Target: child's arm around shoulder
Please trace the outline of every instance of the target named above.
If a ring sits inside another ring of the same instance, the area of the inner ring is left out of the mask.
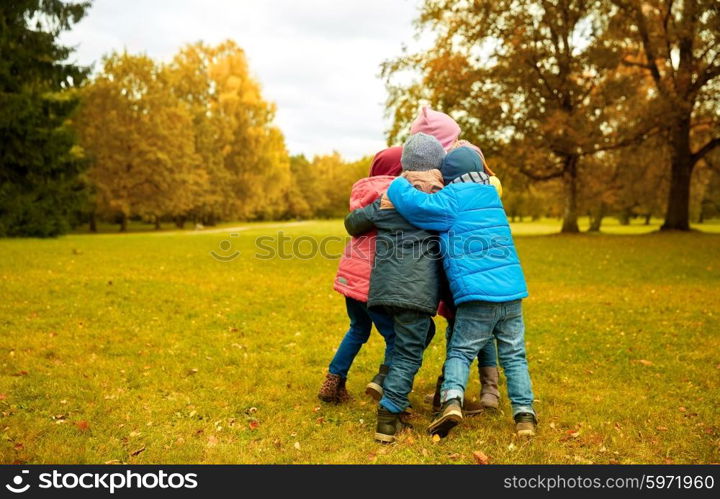
[[[450,229],[454,221],[457,211],[457,201],[454,190],[447,187],[434,194],[427,194],[415,188],[405,178],[398,178],[390,184],[387,194],[398,212],[409,222],[414,226],[428,230],[445,231]]]
[[[347,215],[344,222],[347,233],[354,237],[362,234],[371,230],[375,227],[374,220],[375,215],[379,207],[380,199],[364,207],[356,209]]]

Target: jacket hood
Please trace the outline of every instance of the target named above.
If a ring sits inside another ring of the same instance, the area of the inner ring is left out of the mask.
[[[415,134],[421,132],[435,137],[442,145],[445,150],[449,150],[458,138],[461,131],[459,125],[448,115],[439,111],[435,111],[426,106],[422,110],[411,126],[411,134]]]
[[[480,155],[474,150],[468,147],[462,147],[451,150],[444,159],[441,169],[443,178],[447,185],[459,177],[472,172],[477,173],[484,172],[483,164]]]
[[[483,153],[481,149],[477,146],[473,144],[466,140],[460,140],[455,143],[452,149],[463,147],[467,147],[475,151],[481,158],[482,163],[486,173],[491,176],[494,176],[495,174],[487,164]]]
[[[380,175],[364,178],[359,180],[353,185],[350,198],[349,207],[350,211],[367,206],[372,203],[382,195],[386,191],[390,184],[396,177],[388,175]]]
[[[401,159],[403,149],[402,146],[395,146],[382,150],[375,155],[369,173],[370,177],[384,175],[399,176],[402,170]]]

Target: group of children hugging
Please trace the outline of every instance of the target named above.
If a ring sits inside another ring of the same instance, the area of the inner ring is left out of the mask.
[[[447,319],[446,358],[432,400],[434,418],[427,431],[442,438],[466,417],[499,407],[498,358],[506,378],[516,432],[520,436],[534,436],[537,422],[525,350],[522,299],[528,295],[525,280],[500,197],[502,193],[500,182],[487,165],[480,148],[459,138],[461,129],[449,115],[425,107],[412,124],[411,135],[402,147],[390,147],[375,155],[369,175],[353,185],[345,227],[352,237],[341,259],[333,288],[345,296],[350,326],[337,349],[318,396],[325,402],[341,403],[350,400],[346,387],[347,374],[362,345],[368,340],[373,324],[385,340],[385,356],[378,372],[366,387],[366,393],[378,401],[375,440],[390,444],[402,429],[409,426],[409,396],[425,350],[435,334],[434,314],[439,313]],[[469,401],[464,395],[471,365],[477,357],[481,384],[480,402]]]

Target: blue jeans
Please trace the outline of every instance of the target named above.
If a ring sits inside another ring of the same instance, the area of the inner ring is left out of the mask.
[[[434,323],[430,314],[406,309],[387,308],[394,321],[396,337],[395,342],[395,350],[392,363],[383,385],[384,395],[379,404],[392,413],[402,413],[409,405],[408,396],[412,389],[415,376],[422,363],[424,351],[435,333]]]
[[[366,303],[346,297],[346,307],[348,316],[350,320],[350,327],[340,344],[329,366],[330,373],[346,378],[352,363],[362,347],[369,338],[373,323],[384,338],[386,343],[384,364],[390,365],[392,361],[395,342],[395,332],[392,318],[384,313],[376,310],[368,310]]]
[[[487,367],[497,367],[497,359],[498,355],[495,341],[489,341],[480,351],[477,356],[478,362],[478,368]],[[446,330],[446,348],[449,348],[451,338],[455,320],[454,318],[446,320],[449,322]]]
[[[497,303],[474,301],[459,305],[444,367],[444,381],[442,385],[442,401],[457,398],[463,399],[468,377],[470,364],[477,355],[493,338],[497,341],[498,355],[507,380],[508,396],[512,405],[513,415],[520,413],[528,413],[535,414],[532,404],[534,398],[527,364],[524,337],[524,326],[521,300]]]

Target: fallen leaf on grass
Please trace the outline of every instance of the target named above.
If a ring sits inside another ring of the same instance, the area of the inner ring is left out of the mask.
[[[208,438],[208,447],[215,447],[218,443],[219,441],[215,436],[211,435]]]
[[[89,424],[87,421],[84,420],[76,422],[75,426],[81,431],[85,431],[89,430]]]
[[[111,460],[104,462],[105,465],[109,465],[122,464],[122,462],[121,460],[113,459],[115,460]]]
[[[655,428],[659,431],[667,431],[668,429],[667,427],[663,426],[658,426]]]
[[[684,413],[685,412],[688,410],[684,407],[679,407],[678,409],[679,411]]]
[[[135,457],[133,456],[138,456],[138,455],[146,450],[146,447],[142,447],[130,453],[130,456]]]
[[[474,451],[472,454],[476,464],[482,465],[486,465],[489,464],[489,458],[484,452],[480,451]]]
[[[5,400],[7,397],[7,395],[2,393],[0,393],[0,400]]]
[[[651,366],[655,364],[651,361],[644,359],[640,359],[636,361],[636,362],[644,366]]]
[[[14,445],[14,449],[17,451],[20,451],[24,449],[24,445],[21,443],[17,443]]]
[[[300,450],[301,448],[301,444],[299,442],[295,442],[294,445],[294,447],[296,450]]]
[[[249,426],[250,429],[252,430],[256,430],[258,429],[260,425],[259,422],[255,421],[250,421]]]
[[[435,443],[436,443],[440,442],[441,438],[440,435],[436,434],[435,433],[432,437],[432,441]]]

